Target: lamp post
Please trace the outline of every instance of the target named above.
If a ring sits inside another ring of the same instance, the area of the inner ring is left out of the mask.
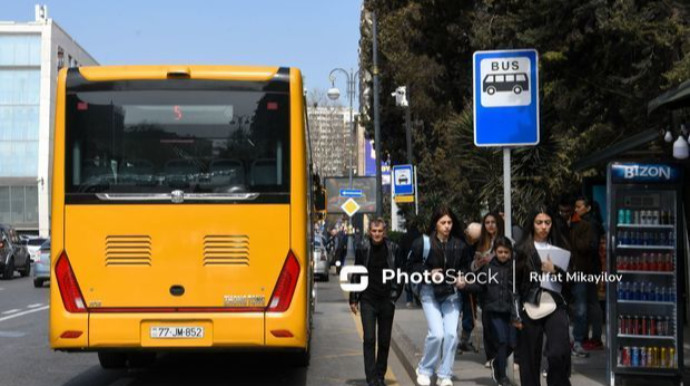
[[[351,68],[350,72],[349,72],[341,68],[336,68],[330,71],[329,78],[333,86],[327,92],[328,97],[332,100],[337,100],[340,95],[339,89],[335,87],[336,73],[340,72],[345,75],[346,81],[346,92],[349,99],[350,119],[352,127],[351,131],[352,141],[352,147],[350,151],[349,182],[349,188],[353,189],[354,156],[356,149],[356,129],[353,114],[353,105],[356,89],[356,82],[359,76],[359,71],[354,72]]]

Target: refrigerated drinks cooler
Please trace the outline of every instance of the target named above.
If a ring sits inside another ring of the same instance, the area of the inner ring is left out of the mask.
[[[683,275],[681,194],[682,182],[682,169],[672,164],[611,163],[608,168],[607,181],[609,231],[607,245],[608,272],[621,276],[621,280],[608,281],[607,288],[608,333],[610,353],[608,367],[611,386],[615,385],[617,380],[628,377],[673,377],[682,383],[683,357],[683,303],[680,295],[683,291],[679,275]]]

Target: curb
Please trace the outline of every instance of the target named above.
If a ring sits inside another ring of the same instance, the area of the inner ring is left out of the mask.
[[[398,323],[393,322],[391,344],[392,348],[412,382],[416,384],[416,364],[417,360],[415,357],[415,353],[417,352],[417,348],[397,324]]]

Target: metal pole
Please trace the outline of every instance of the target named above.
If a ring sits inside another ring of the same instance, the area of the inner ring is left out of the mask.
[[[414,166],[413,165],[415,186],[414,185],[415,193],[415,215],[418,215],[419,204],[418,193],[419,190],[418,187],[417,168],[418,167]]]
[[[375,140],[376,166],[376,216],[381,217],[383,208],[382,187],[382,181],[381,160],[382,156],[381,149],[381,140],[379,116],[379,112],[378,108],[379,104],[378,66],[377,43],[377,27],[376,12],[372,12],[372,21],[373,26],[372,30],[373,40],[373,85],[374,89],[373,102],[374,118]]]
[[[510,238],[512,238],[512,216],[511,193],[511,149],[507,147],[503,149],[504,195],[504,211],[505,235]]]
[[[406,129],[407,154],[408,164],[413,165],[412,144],[412,139],[411,116],[411,108],[409,104],[410,99],[409,92],[410,89],[408,85],[406,88],[406,95],[408,102],[406,109],[405,121]]]
[[[503,150],[503,159],[504,191],[504,214],[505,234],[507,237],[512,239],[512,208],[511,185],[511,149],[506,147]],[[514,368],[513,364],[514,360],[512,353],[507,360],[507,375],[513,382],[515,379]],[[515,275],[515,268],[512,273]],[[513,282],[515,283],[515,278],[513,278]]]
[[[349,98],[350,114],[350,120],[352,127],[351,133],[352,139],[352,145],[350,159],[349,182],[349,188],[353,190],[353,178],[354,158],[354,154],[356,147],[356,137],[355,130],[356,130],[353,117],[353,110],[354,88],[354,80],[355,74],[351,68],[349,76],[348,74],[347,90]]]

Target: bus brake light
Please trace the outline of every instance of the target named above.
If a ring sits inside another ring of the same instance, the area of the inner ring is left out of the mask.
[[[279,277],[268,307],[267,312],[285,312],[289,307],[295,291],[300,271],[299,263],[291,250],[289,252]]]
[[[66,253],[63,251],[60,255],[56,264],[55,271],[56,277],[62,300],[66,310],[71,313],[83,313],[87,311],[84,300],[77,281],[72,270]]]

